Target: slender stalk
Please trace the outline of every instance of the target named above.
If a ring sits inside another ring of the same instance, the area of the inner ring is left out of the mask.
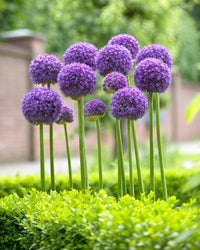
[[[45,191],[46,187],[45,189],[45,168],[44,153],[44,141],[43,136],[44,138],[43,133],[43,124],[38,125],[40,126],[40,167],[41,183],[41,190],[44,191]]]
[[[117,151],[118,157],[118,170],[121,175],[120,177],[121,179],[122,195],[126,195],[127,192],[126,187],[126,183],[125,172],[123,158],[123,151],[122,144],[121,133],[120,124],[120,120],[116,119],[116,123],[117,137],[117,142],[118,146],[117,144],[118,153]],[[119,178],[119,175],[118,176]],[[119,179],[118,180],[119,182]]]
[[[140,192],[140,193],[144,193],[144,187],[142,173],[140,163],[139,153],[137,141],[136,132],[135,125],[135,121],[133,120],[131,121],[132,127],[133,138],[134,144],[135,155],[136,161],[137,173],[138,177],[138,181]]]
[[[49,124],[49,134],[50,150],[50,165],[51,181],[51,189],[53,190],[57,189],[55,187],[55,178],[54,163],[54,154],[53,139],[53,124]]]
[[[164,200],[168,201],[167,189],[166,180],[165,176],[163,160],[162,147],[161,139],[160,124],[160,104],[159,93],[156,93],[156,123],[157,137],[158,151],[160,167],[161,177],[162,182],[163,196]]]
[[[128,148],[129,164],[129,170],[130,186],[130,194],[131,196],[135,196],[134,189],[134,182],[133,167],[132,153],[132,149],[131,134],[131,120],[127,120],[127,125],[128,141]]]
[[[85,150],[85,138],[84,121],[83,104],[83,99],[82,97],[79,101],[78,99],[78,111],[79,129],[79,145],[80,161],[81,179],[82,189],[87,189],[88,187],[88,183],[87,168]]]
[[[127,79],[128,87],[130,87],[130,81],[129,76],[128,74]]]
[[[96,122],[97,133],[98,149],[98,158],[99,174],[99,188],[102,189],[103,189],[103,182],[102,167],[102,160],[101,145],[101,139],[100,130],[100,126],[99,119],[97,119]]]
[[[66,145],[66,149],[67,155],[68,165],[69,177],[70,189],[74,188],[73,187],[72,173],[71,160],[69,146],[68,134],[67,129],[67,125],[65,122],[64,127],[65,137]]]
[[[150,191],[153,191],[154,193],[154,198],[155,196],[155,181],[154,164],[154,146],[153,129],[153,125],[154,127],[153,120],[153,93],[152,93],[150,94],[149,95],[149,134],[150,152]]]

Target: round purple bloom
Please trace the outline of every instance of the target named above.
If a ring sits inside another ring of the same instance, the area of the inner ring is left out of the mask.
[[[124,46],[118,45],[106,45],[97,53],[96,60],[96,68],[98,73],[102,76],[104,76],[111,72],[116,71],[121,73],[125,75],[129,74],[133,65],[132,57],[129,51]]]
[[[60,59],[53,55],[45,54],[37,57],[33,60],[31,62],[29,67],[29,71],[30,77],[33,83],[38,84],[43,84],[43,85],[48,83],[52,84],[57,82],[57,78],[58,74],[63,66],[63,64],[60,60]]]
[[[173,62],[172,63],[172,58],[168,50],[164,46],[157,44],[153,44],[145,47],[139,52],[136,58],[136,64],[137,64],[143,60],[147,58],[154,58],[162,60],[165,64],[167,64],[170,69],[171,69]]]
[[[42,124],[40,123],[50,124],[57,120],[59,118],[62,108],[62,102],[60,97],[57,92],[47,88],[34,88],[27,93],[22,101],[21,109],[22,109],[23,114],[28,121],[34,124]]]
[[[136,67],[134,73],[134,80],[136,87],[137,87],[142,91],[146,91],[150,93],[156,92],[161,93],[165,92],[169,86],[171,81],[171,74],[170,70],[167,65],[160,60],[152,58],[147,58],[139,63]]]
[[[113,72],[111,73],[106,75],[103,81],[102,88],[105,92],[109,94],[112,93],[116,92],[119,88],[120,89],[124,87],[127,87],[128,85],[126,77],[122,74],[118,72]]]
[[[66,50],[63,56],[64,61],[65,65],[70,64],[75,62],[84,63],[89,66],[94,70],[96,70],[95,62],[95,58],[97,53],[97,48],[92,44],[85,42],[80,42],[72,45]]]
[[[73,108],[69,106],[65,105],[64,106],[63,104],[61,113],[58,119],[57,121],[56,119],[56,123],[61,124],[70,123],[74,121],[74,119]]]
[[[128,87],[121,89],[114,93],[110,105],[111,115],[117,119],[128,119],[135,120],[144,116],[147,111],[148,107],[148,100],[146,96],[138,89],[133,87]]]
[[[97,99],[94,99],[86,103],[85,107],[84,108],[84,114],[87,119],[87,120],[92,122],[97,120],[99,117],[103,117],[105,113],[106,109],[106,105],[101,100]]]
[[[96,76],[92,68],[85,64],[79,63],[73,63],[63,67],[61,71],[58,76],[58,83],[61,91],[66,97],[69,96],[76,100],[77,99],[78,99],[82,96],[93,93],[95,91],[97,82]]]
[[[111,40],[107,43],[111,45],[116,44],[121,45],[127,48],[130,52],[132,56],[132,59],[135,59],[139,51],[139,44],[137,40],[132,36],[128,34],[121,34],[117,35],[111,38]]]

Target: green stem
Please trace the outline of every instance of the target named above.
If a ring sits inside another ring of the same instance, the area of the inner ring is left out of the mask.
[[[88,187],[88,183],[87,168],[85,150],[85,138],[84,121],[83,104],[83,99],[82,97],[79,101],[78,99],[78,111],[79,129],[79,145],[80,161],[81,179],[82,189],[87,189]]]
[[[157,137],[158,151],[160,167],[161,177],[162,182],[163,196],[164,200],[166,201],[168,200],[167,189],[165,174],[164,169],[163,159],[162,148],[161,140],[160,123],[160,104],[159,93],[156,93],[156,123]]]
[[[40,166],[41,182],[41,190],[44,191],[45,191],[46,187],[45,189],[45,168],[44,153],[44,143],[43,128],[43,124],[38,125],[40,126]]]
[[[140,193],[144,193],[144,187],[142,173],[140,164],[139,153],[137,139],[136,135],[135,122],[134,120],[131,121],[132,127],[133,138],[134,144],[135,155],[136,161],[137,173],[138,177],[138,181],[140,192]]]
[[[155,196],[155,181],[154,164],[154,146],[153,129],[154,125],[153,116],[153,93],[149,94],[149,134],[150,152],[150,191],[153,191],[154,193],[154,198]]]
[[[134,181],[133,166],[132,153],[132,149],[131,134],[131,120],[127,120],[127,125],[128,141],[128,148],[129,164],[129,170],[130,186],[130,194],[131,196],[135,196],[134,189]]]
[[[55,187],[55,178],[54,163],[54,154],[53,139],[53,124],[49,124],[49,132],[50,148],[50,164],[51,180],[51,189],[53,190],[57,189]]]
[[[69,177],[70,189],[74,188],[73,187],[72,173],[71,160],[69,146],[68,134],[67,129],[67,125],[65,122],[64,127],[65,136],[66,146],[67,155],[68,165]]]
[[[125,168],[124,170],[123,153],[122,144],[121,133],[120,124],[120,120],[116,119],[116,123],[117,137],[117,145],[118,153],[117,151],[118,157],[118,169],[120,170],[118,170],[121,175],[121,176],[118,175],[118,177],[120,177],[118,180],[118,182],[120,178],[121,178],[121,185],[122,191],[121,195],[126,195],[127,192],[126,187]]]
[[[100,130],[100,126],[99,119],[97,119],[96,122],[97,133],[98,149],[98,157],[99,173],[99,188],[102,189],[103,189],[103,182],[102,167],[102,160],[101,145],[101,141]]]
[[[130,81],[129,76],[128,74],[127,79],[128,87],[130,87]]]

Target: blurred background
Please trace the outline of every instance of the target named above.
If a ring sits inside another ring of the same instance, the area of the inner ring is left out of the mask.
[[[78,0],[0,0],[0,36],[1,40],[0,49],[0,163],[31,161],[39,159],[38,127],[28,124],[21,112],[21,101],[26,92],[33,87],[28,74],[29,62],[35,57],[46,52],[54,54],[61,58],[66,49],[75,42],[84,41],[92,43],[99,49],[106,44],[111,37],[120,33],[127,33],[133,35],[139,42],[141,47],[154,43],[165,45],[173,57],[173,76],[170,88],[162,97],[162,109],[161,116],[162,132],[165,145],[172,142],[197,141],[200,137],[200,114],[188,125],[185,120],[185,114],[188,106],[193,98],[200,90],[200,0],[90,0],[86,1]],[[101,120],[104,160],[109,162],[114,158],[115,146],[115,130],[113,120],[109,113],[110,96],[104,94],[101,88],[102,80],[98,75],[98,85],[95,95],[86,97],[86,101],[98,97],[107,103],[107,115]],[[137,132],[143,155],[147,154],[148,130],[148,117],[137,122]],[[54,137],[55,143],[55,157],[63,157],[66,153],[63,127],[55,125]],[[96,139],[95,124],[86,123],[86,148],[88,153],[96,153]],[[70,144],[71,153],[74,157],[78,156],[77,118],[74,124],[69,124]],[[45,129],[45,155],[49,155],[48,142],[48,125]],[[126,153],[126,126],[122,120],[124,148]],[[65,103],[74,107],[76,114],[76,103],[66,98],[62,97]],[[177,152],[173,150],[173,157],[178,156]],[[198,161],[197,156],[193,159]]]

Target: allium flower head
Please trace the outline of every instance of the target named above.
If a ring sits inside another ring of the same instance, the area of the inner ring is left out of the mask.
[[[167,65],[160,60],[152,58],[147,58],[139,63],[136,67],[134,73],[134,80],[136,87],[137,87],[142,91],[146,91],[150,93],[156,92],[161,93],[165,92],[169,86],[171,81],[171,74],[170,70]]]
[[[122,74],[118,72],[113,72],[111,73],[106,75],[103,81],[102,88],[105,92],[109,94],[109,93],[113,93],[117,91],[119,89],[125,87],[129,86],[128,85],[126,77]]]
[[[63,105],[62,108],[61,114],[60,115],[58,119],[57,121],[56,119],[56,123],[61,124],[70,123],[74,121],[74,119],[73,108],[67,105]]]
[[[92,68],[85,64],[79,63],[73,63],[63,67],[61,71],[58,76],[58,84],[62,93],[67,97],[68,96],[72,97],[74,99],[78,99],[82,96],[85,96],[94,92],[96,88],[97,81],[96,76]]]
[[[154,58],[162,60],[165,64],[167,64],[170,69],[171,69],[173,62],[172,63],[172,58],[168,50],[164,46],[157,44],[153,44],[145,47],[139,52],[136,58],[136,64],[137,64],[143,60],[147,58]]]
[[[110,105],[111,115],[117,119],[128,119],[135,120],[144,116],[147,111],[148,107],[148,100],[146,96],[138,89],[133,87],[128,87],[121,89],[114,93]]]
[[[63,64],[60,60],[60,59],[53,55],[45,54],[37,57],[33,60],[31,62],[29,67],[29,71],[30,77],[33,83],[38,84],[43,84],[43,85],[48,83],[52,84],[57,82],[57,78],[58,74],[63,66]]]
[[[95,62],[95,58],[97,53],[97,48],[92,44],[85,42],[80,42],[72,45],[66,50],[63,56],[64,61],[65,65],[70,64],[75,62],[84,63],[89,66],[94,70],[96,70]]]
[[[125,75],[129,74],[133,65],[132,57],[129,51],[124,46],[118,45],[114,44],[116,45],[107,45],[102,48],[97,54],[96,59],[96,68],[98,73],[102,76],[104,76],[111,72],[116,71],[121,73]]]
[[[57,92],[47,88],[34,88],[27,93],[22,101],[21,109],[22,109],[23,114],[28,121],[34,124],[42,124],[40,123],[50,124],[57,120],[59,118],[62,108],[62,102],[60,97]]]
[[[132,36],[128,34],[121,34],[117,35],[111,38],[111,40],[107,43],[112,45],[115,44],[121,45],[127,48],[130,52],[132,56],[132,59],[135,59],[139,51],[139,44],[137,40]]]
[[[101,100],[97,99],[94,99],[86,103],[85,107],[84,108],[84,114],[87,119],[87,120],[92,122],[97,120],[99,117],[103,117],[105,113],[106,109],[106,105]]]

